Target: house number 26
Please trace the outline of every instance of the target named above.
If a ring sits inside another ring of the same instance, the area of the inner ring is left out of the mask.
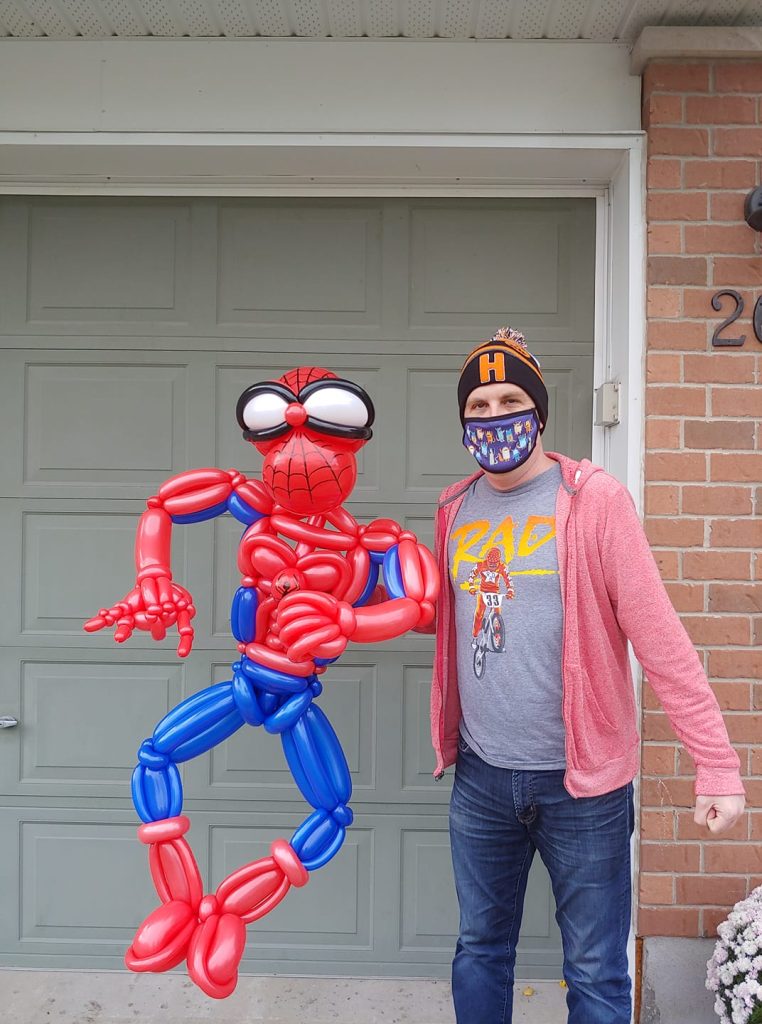
[[[740,317],[744,309],[744,300],[738,291],[731,289],[725,289],[715,293],[711,300],[712,306],[716,311],[720,311],[722,307],[722,297],[727,296],[735,300],[735,309],[716,328],[712,337],[712,346],[717,347],[739,347],[743,345],[747,336],[743,334],[739,337],[720,337],[721,332]],[[762,344],[762,295],[756,301],[752,320],[754,332],[758,341]]]

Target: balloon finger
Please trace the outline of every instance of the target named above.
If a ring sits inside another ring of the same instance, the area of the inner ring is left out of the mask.
[[[279,623],[279,637],[287,646],[301,635],[309,630],[315,630],[323,627],[327,624],[324,616],[317,615],[301,617],[286,624]]]
[[[194,635],[194,630],[190,622],[191,615],[187,609],[178,613],[177,624],[178,630],[180,637],[178,644],[177,651],[179,657],[186,657],[191,651]]]
[[[86,621],[83,625],[83,629],[88,632],[94,632],[100,630],[106,625],[106,618],[101,614]]]
[[[166,577],[161,576],[156,580],[159,602],[163,605],[172,602],[173,598],[171,581]]]
[[[148,577],[141,582],[141,591],[144,605],[147,611],[157,614],[160,610],[158,592],[155,579],[151,577]]]
[[[338,657],[345,649],[347,645],[347,637],[340,636],[334,640],[324,643],[314,649],[314,653],[321,658],[329,658]]]
[[[166,635],[166,628],[161,621],[157,621],[152,625],[151,632],[152,638],[157,641],[163,640]]]
[[[118,643],[125,642],[132,634],[134,626],[133,620],[131,616],[118,619],[117,628],[114,635],[114,640]]]
[[[340,632],[337,624],[331,624],[320,629],[311,632],[288,648],[288,657],[293,661],[300,661],[311,653],[316,647],[323,643],[336,639]]]

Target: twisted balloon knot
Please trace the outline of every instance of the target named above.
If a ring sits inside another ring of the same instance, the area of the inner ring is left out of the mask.
[[[145,739],[141,745],[138,752],[138,760],[140,764],[147,768],[158,771],[166,767],[170,762],[170,758],[166,755],[155,750],[153,740],[151,739]]]
[[[198,907],[197,913],[200,924],[212,916],[218,915],[220,911],[218,901],[214,894],[210,894],[203,897]]]
[[[353,811],[346,804],[340,804],[331,811],[331,815],[337,824],[344,827],[349,827],[352,823],[354,819]]]

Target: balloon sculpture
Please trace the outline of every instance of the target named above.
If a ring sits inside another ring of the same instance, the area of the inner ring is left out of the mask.
[[[370,437],[375,410],[362,388],[323,369],[303,367],[245,389],[238,402],[236,415],[244,435],[264,456],[261,482],[233,470],[197,469],[170,478],[149,501],[138,525],[135,549],[137,583],[121,602],[100,612],[83,626],[89,632],[116,624],[114,639],[121,644],[138,628],[160,641],[174,624],[179,632],[178,656],[186,657],[192,648],[194,607],[190,593],[173,581],[170,567],[171,525],[201,522],[229,512],[245,526],[237,557],[242,582],[232,601],[231,622],[240,657],[232,666],[232,678],[194,694],[169,712],[140,746],[132,781],[133,802],[143,823],[137,835],[149,848],[149,866],[161,903],[141,924],[125,957],[126,966],[136,972],[169,970],[186,959],[189,976],[209,997],[225,998],[234,990],[245,943],[245,927],[277,906],[292,886],[300,887],[338,852],[352,821],[350,772],[336,733],[315,701],[322,689],[319,677],[350,641],[373,643],[432,622],[439,578],[432,554],[410,533],[388,518],[361,525],[341,506],[353,490],[357,474],[355,454]],[[191,823],[182,813],[183,791],[177,765],[211,749],[246,723],[280,735],[287,762],[300,791],[314,810],[288,840],[276,838],[267,857],[245,865],[224,879],[213,894],[204,895],[198,865],[185,837]],[[378,589],[380,571],[386,591]]]

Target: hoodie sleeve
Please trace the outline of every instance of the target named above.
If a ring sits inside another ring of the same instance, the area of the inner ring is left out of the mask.
[[[602,541],[602,562],[606,586],[620,626],[631,643],[636,656],[666,713],[675,732],[696,763],[695,793],[701,795],[744,794],[739,757],[731,746],[719,706],[694,647],[670,601],[630,494],[621,484],[608,503]]]

